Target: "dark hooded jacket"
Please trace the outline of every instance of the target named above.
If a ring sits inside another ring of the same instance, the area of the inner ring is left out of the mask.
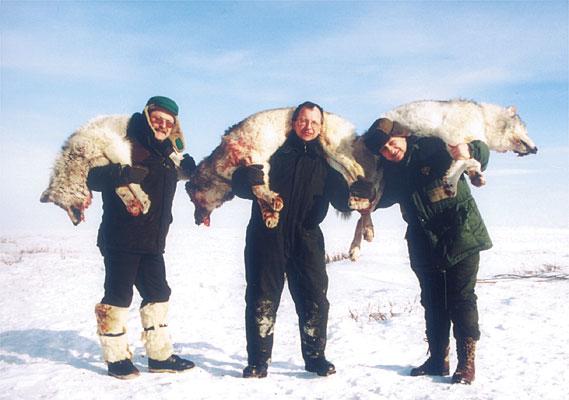
[[[430,264],[442,269],[450,267],[480,251],[491,248],[492,243],[469,187],[463,174],[458,183],[457,193],[455,197],[449,197],[444,194],[443,177],[453,160],[446,149],[445,143],[437,138],[419,138],[411,136],[407,140],[407,150],[404,158],[399,164],[383,160],[384,176],[386,183],[384,194],[378,205],[380,209],[399,202],[404,219],[408,225],[406,236],[408,242],[412,267],[421,264]],[[486,144],[480,141],[474,141],[469,144],[471,156],[480,162],[484,171],[489,159],[489,150]]]
[[[151,203],[148,213],[135,216],[129,214],[124,204],[115,192],[116,176],[119,170],[116,164],[92,168],[88,177],[88,185],[90,189],[102,192],[103,206],[103,214],[98,236],[97,244],[104,253],[106,249],[110,250],[146,254],[160,254],[164,252],[166,238],[172,219],[172,204],[178,178],[176,167],[168,156],[172,151],[172,146],[169,140],[162,142],[157,141],[152,130],[143,114],[135,113],[130,119],[127,130],[127,138],[131,143],[133,165],[146,167],[149,172],[140,185],[149,198]]]
[[[285,258],[301,256],[305,260],[324,257],[324,244],[319,225],[326,216],[330,202],[339,211],[349,211],[348,204],[349,190],[345,179],[327,163],[322,147],[317,139],[305,143],[292,131],[285,142],[270,159],[270,188],[281,196],[284,202],[284,207],[280,214],[279,224],[273,229],[266,228],[259,206],[256,201],[252,202],[251,217],[247,231],[247,248],[254,252],[256,257],[251,257],[252,262],[270,265]],[[237,169],[233,175],[232,188],[237,196],[250,199],[254,198],[244,176],[242,169]]]

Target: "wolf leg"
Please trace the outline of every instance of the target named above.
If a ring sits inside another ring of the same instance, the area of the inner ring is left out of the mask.
[[[373,241],[374,237],[374,227],[373,222],[371,218],[371,214],[368,212],[364,213],[363,212],[361,216],[363,227],[363,236],[366,241],[369,242]]]
[[[361,215],[357,222],[352,242],[350,246],[349,253],[349,257],[351,261],[355,261],[359,258],[361,246],[361,242],[363,234],[364,217],[365,216]]]
[[[142,190],[138,184],[130,184],[126,186],[120,186],[115,189],[115,191],[124,204],[130,214],[134,216],[138,216],[141,212],[146,215],[150,206],[150,201],[146,193]]]
[[[144,192],[139,184],[132,183],[128,185],[129,190],[133,193],[134,197],[139,201],[142,206],[142,213],[145,214],[147,213],[150,207],[151,203],[149,198],[147,194]]]
[[[264,207],[269,207],[273,211],[280,212],[284,206],[284,202],[282,198],[276,193],[270,190],[267,185],[257,185],[252,187],[252,191],[256,198],[260,200],[264,201]]]
[[[445,182],[444,189],[446,194],[452,197],[456,196],[458,181],[461,175],[466,170],[474,186],[481,186],[485,184],[485,180],[481,170],[481,164],[476,160],[471,158],[467,160],[454,160],[443,178]]]

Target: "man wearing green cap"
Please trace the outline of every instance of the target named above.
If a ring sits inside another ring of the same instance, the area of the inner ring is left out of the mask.
[[[421,365],[410,370],[410,376],[434,375],[444,376],[449,374],[449,339],[451,322],[457,347],[458,365],[451,382],[469,384],[475,379],[475,347],[480,335],[475,287],[481,251],[491,248],[492,243],[465,178],[461,177],[458,183],[456,196],[451,196],[445,189],[444,176],[453,160],[475,158],[485,168],[489,159],[489,148],[484,142],[476,141],[448,147],[440,138],[414,136],[396,122],[383,118],[375,121],[364,135],[364,142],[372,153],[381,155],[385,182],[385,189],[377,208],[384,208],[398,203],[407,226],[406,237],[411,267],[418,278],[421,291],[421,303],[425,310],[426,334],[429,346],[430,357]]]
[[[97,242],[104,259],[105,270],[104,297],[95,308],[99,336],[109,375],[121,379],[130,379],[140,374],[133,364],[126,333],[127,317],[135,285],[142,298],[140,313],[144,331],[142,336],[148,358],[149,372],[180,372],[194,367],[194,363],[173,354],[173,349],[167,329],[168,302],[171,292],[166,279],[164,257],[165,241],[172,218],[171,210],[178,179],[189,175],[195,168],[195,162],[188,154],[180,155],[184,149],[184,140],[178,119],[178,106],[172,99],[161,96],[156,96],[149,99],[142,113],[134,113],[128,123],[127,138],[131,145],[132,166],[115,164],[92,168],[87,178],[89,189],[102,192],[103,206],[103,215]],[[133,183],[140,184],[142,189],[148,196],[151,204],[147,213],[129,212],[117,195],[115,189]]]

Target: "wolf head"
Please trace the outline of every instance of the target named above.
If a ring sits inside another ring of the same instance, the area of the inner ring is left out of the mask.
[[[210,221],[210,216],[213,210],[219,207],[227,201],[231,200],[234,196],[231,190],[231,186],[229,181],[221,177],[214,172],[212,158],[208,157],[198,164],[198,166],[191,175],[185,186],[187,192],[195,207],[194,216],[196,225],[204,224],[209,227]]]
[[[74,190],[69,187],[62,188],[65,190],[56,190],[52,184],[50,187],[43,192],[40,198],[40,202],[45,203],[52,202],[61,208],[66,211],[72,223],[76,226],[85,219],[84,211],[88,208],[92,201],[92,195],[88,188],[77,188],[80,190]]]
[[[537,147],[528,134],[526,126],[519,116],[514,106],[510,106],[500,111],[496,119],[496,125],[495,129],[501,134],[496,137],[488,138],[490,142],[494,142],[497,151],[512,151],[516,153],[520,156],[537,153]]]

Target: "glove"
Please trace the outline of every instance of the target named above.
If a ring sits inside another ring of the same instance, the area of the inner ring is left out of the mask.
[[[196,168],[196,164],[194,159],[188,154],[184,154],[183,157],[182,161],[180,163],[180,167],[185,174],[189,176]]]
[[[264,178],[263,165],[259,164],[251,164],[251,165],[243,167],[245,180],[249,186],[253,186],[260,185],[264,184]]]
[[[139,166],[121,165],[119,168],[118,176],[116,180],[116,186],[124,186],[133,183],[140,184],[144,179],[148,175],[149,171],[146,167]]]
[[[357,181],[352,184],[349,189],[351,197],[356,197],[371,200],[373,196],[373,186],[372,182],[371,182],[360,176],[359,176]]]

